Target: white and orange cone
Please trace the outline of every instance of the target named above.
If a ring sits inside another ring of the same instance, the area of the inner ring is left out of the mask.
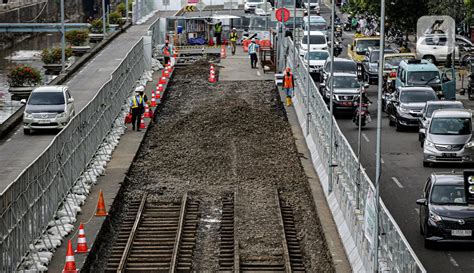
[[[68,240],[68,244],[64,268],[62,272],[65,273],[77,273],[78,271],[76,267],[73,249],[72,245],[71,240]]]
[[[76,253],[87,253],[89,250],[87,245],[85,232],[84,229],[83,223],[80,223],[79,229],[78,240],[77,239]]]
[[[143,115],[142,116],[141,118],[140,129],[146,129],[146,126]]]
[[[145,104],[145,112],[143,117],[146,118],[151,118],[150,114],[150,110],[148,104]]]

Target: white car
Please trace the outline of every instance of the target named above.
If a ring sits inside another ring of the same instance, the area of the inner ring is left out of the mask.
[[[326,50],[318,50],[314,51],[311,51],[306,53],[304,57],[304,64],[307,65],[308,63],[308,57],[309,59],[309,72],[312,73],[316,73],[321,71],[326,61],[329,57],[330,56],[328,51]]]
[[[63,129],[75,115],[74,100],[69,91],[67,86],[42,86],[33,90],[28,100],[22,99],[21,103],[26,104],[23,119],[23,129],[25,134],[31,134],[32,130],[51,129]]]
[[[258,4],[255,9],[255,14],[260,16],[264,16],[271,15],[273,8],[270,2],[269,2],[262,4]]]
[[[300,42],[300,56],[304,56],[308,51],[327,50],[328,48],[328,43],[327,38],[325,34],[319,31],[304,31],[303,37],[302,38]],[[308,36],[309,38],[309,45],[308,42]]]
[[[264,4],[266,2],[263,0],[245,0],[244,8],[244,12],[247,13],[254,11],[255,11],[256,7],[260,4]]]
[[[425,59],[436,64],[438,62],[445,62],[447,58],[448,54],[453,53],[453,48],[448,45],[448,40],[446,34],[429,34],[421,37],[417,40],[416,51],[417,59]],[[456,35],[454,40],[455,46],[454,48],[455,52],[455,61],[463,60],[463,57],[468,56],[467,52],[474,50],[474,44],[469,40],[462,36]]]
[[[320,7],[319,1],[321,0],[310,0],[309,3],[309,8],[312,9],[319,9]],[[308,9],[308,2],[307,0],[303,0],[303,4],[305,9]]]

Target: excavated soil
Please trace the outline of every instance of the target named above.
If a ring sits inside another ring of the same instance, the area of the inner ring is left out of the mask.
[[[150,127],[120,193],[122,198],[114,204],[114,216],[101,233],[106,240],[94,251],[99,254],[87,264],[90,270],[100,270],[104,268],[106,256],[113,242],[115,232],[120,226],[120,219],[125,215],[129,201],[139,199],[145,191],[161,202],[179,202],[184,192],[189,192],[194,200],[200,200],[201,217],[193,266],[196,272],[218,272],[219,240],[219,226],[222,205],[221,200],[225,193],[236,192],[236,224],[241,260],[245,262],[256,261],[282,263],[282,247],[275,195],[277,187],[283,189],[282,195],[293,207],[298,232],[304,256],[307,272],[333,272],[334,268],[314,206],[307,179],[300,163],[300,158],[295,146],[294,139],[278,94],[272,81],[228,82],[208,83],[207,78],[209,71],[209,63],[201,62],[189,67],[177,68],[163,104],[159,107],[155,123]]]

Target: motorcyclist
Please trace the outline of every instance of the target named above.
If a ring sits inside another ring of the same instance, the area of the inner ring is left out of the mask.
[[[362,88],[361,94],[362,98],[362,104],[371,104],[372,102],[369,98],[365,89],[366,88]],[[358,105],[360,100],[359,97],[360,96],[355,96],[353,100],[354,105]]]

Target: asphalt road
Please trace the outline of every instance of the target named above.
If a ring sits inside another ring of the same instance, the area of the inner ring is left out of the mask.
[[[441,172],[462,171],[466,166],[453,165],[424,168],[422,162],[423,152],[418,141],[417,130],[407,130],[400,132],[396,132],[395,128],[388,125],[388,116],[384,113],[382,117],[382,168],[380,184],[380,193],[382,199],[391,213],[418,257],[428,272],[437,273],[474,272],[474,258],[473,254],[474,246],[460,245],[441,245],[432,249],[425,249],[423,237],[419,231],[419,206],[414,202],[422,196],[423,188],[427,179],[432,172]],[[367,173],[375,183],[376,159],[376,149],[377,85],[371,85],[369,89],[369,96],[373,103],[370,108],[372,120],[362,131],[361,138],[361,162]],[[357,151],[358,139],[358,130],[350,117],[338,117],[337,121],[340,128],[355,151]],[[352,33],[343,33],[345,47],[341,57],[347,57],[347,44],[351,42]],[[330,11],[324,5],[321,10],[322,16],[329,20]],[[466,108],[474,109],[473,105],[465,104]]]
[[[145,24],[133,26],[118,37],[95,57],[70,80],[67,84],[70,88],[72,95],[75,99],[76,114],[92,99],[103,84],[109,80],[111,74],[127,53],[146,32],[149,26],[158,16],[155,16]],[[55,132],[39,132],[35,131],[33,135],[24,135],[20,126],[0,143],[0,194],[13,181],[42,153],[51,142],[55,136]]]

